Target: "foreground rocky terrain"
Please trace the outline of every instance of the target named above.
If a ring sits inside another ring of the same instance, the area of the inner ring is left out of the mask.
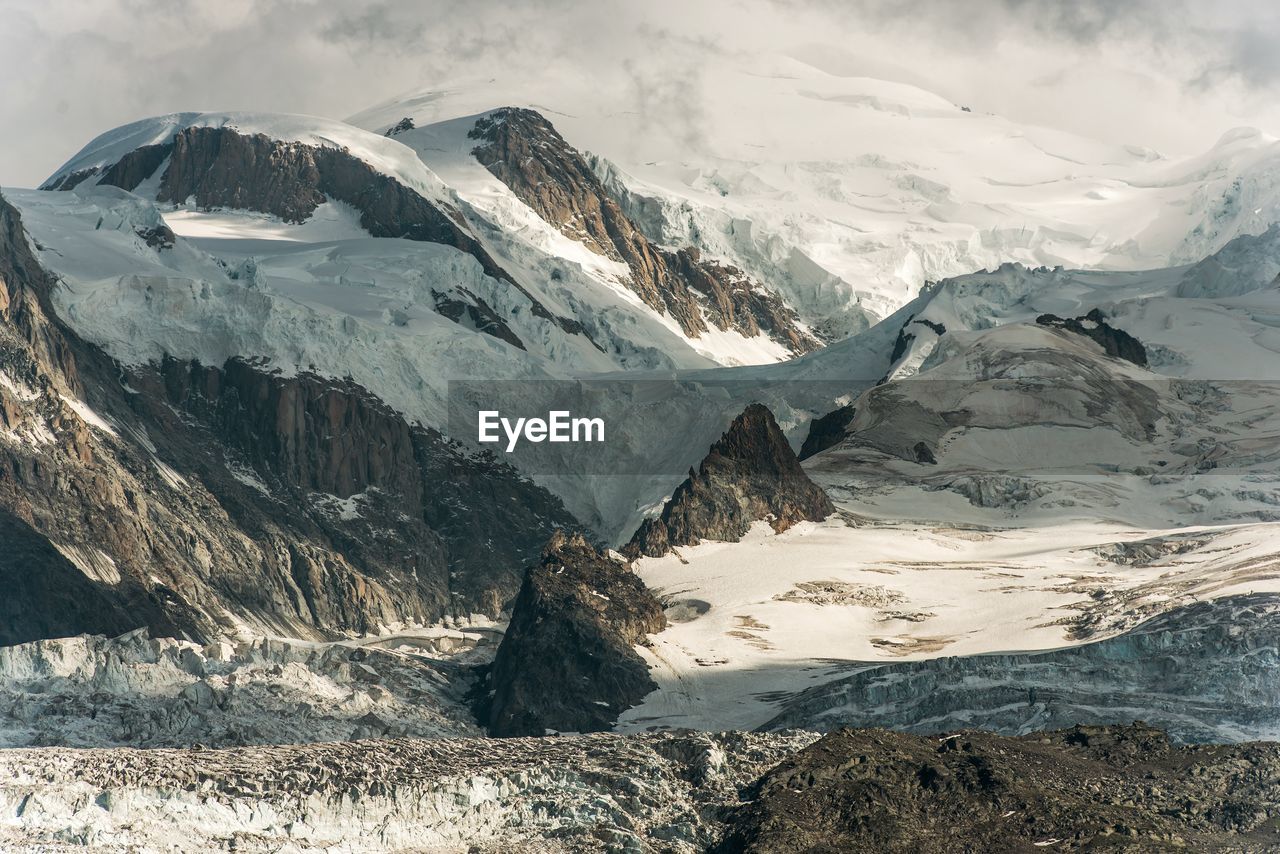
[[[1265,851],[1280,845],[1280,745],[1173,748],[1159,731],[1136,725],[1127,727],[1082,727],[1014,739],[974,731],[928,738],[876,730],[844,730],[817,740],[814,734],[666,733],[624,737],[609,735],[532,739],[396,740],[212,750],[22,750],[0,753],[0,844],[92,851],[191,849],[236,851],[541,852],[1011,851],[1060,850],[1143,852],[1178,850]]]
[[[1185,748],[1170,747],[1162,732],[1137,724],[1127,727],[1079,727],[1013,739],[972,731],[927,738],[875,730],[843,730],[823,738],[765,775],[751,790],[751,801],[737,811],[717,852],[843,851],[922,852],[1054,850],[1144,852],[1179,850],[1260,851],[1280,848],[1280,744]]]

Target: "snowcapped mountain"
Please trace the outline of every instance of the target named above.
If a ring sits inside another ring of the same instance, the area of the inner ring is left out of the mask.
[[[99,136],[35,191],[11,191],[39,260],[58,280],[46,299],[67,328],[121,364],[135,389],[157,368],[172,394],[176,364],[190,363],[192,377],[244,363],[280,382],[342,382],[426,433],[449,432],[449,398],[463,399],[462,381],[677,377],[660,405],[642,395],[596,397],[627,438],[626,451],[654,466],[636,474],[525,466],[587,526],[613,544],[624,542],[735,415],[756,399],[769,405],[798,448],[811,418],[840,409],[812,471],[885,475],[899,466],[931,466],[927,485],[1002,505],[1006,493],[1051,506],[1059,499],[1022,484],[1020,467],[1135,473],[1170,465],[1161,478],[1223,456],[1203,443],[1257,426],[1256,413],[1206,416],[1207,381],[1269,377],[1269,282],[1277,270],[1274,232],[1232,240],[1271,221],[1275,145],[1261,134],[1233,133],[1203,156],[1177,161],[976,114],[908,85],[834,75],[790,57],[751,70],[717,65],[702,126],[715,131],[680,155],[637,117],[617,116],[582,88],[568,87],[555,110],[493,108],[502,80],[396,99],[345,122],[299,116],[182,113],[138,122]],[[345,503],[386,478],[376,468],[298,482]],[[1099,328],[1132,337],[1144,355],[1138,365],[1098,350]],[[1218,521],[1248,487],[1199,498],[1197,521]],[[1123,501],[1115,486],[1088,495],[1096,509]],[[1184,507],[1143,517],[1148,524],[1186,522]],[[1019,267],[1015,262],[1067,262],[1093,271]],[[647,142],[660,159],[636,157]],[[1049,398],[1060,412],[1046,425]]]
[[[1280,733],[1274,678],[1273,632],[1280,585],[1280,146],[1260,131],[1233,131],[1201,155],[1174,158],[984,116],[904,83],[838,75],[817,59],[765,57],[748,69],[724,56],[710,63],[683,128],[613,109],[604,89],[551,76],[522,88],[500,78],[406,95],[341,121],[306,116],[191,112],[146,119],[100,135],[35,190],[5,189],[0,200],[0,538],[0,644],[0,737],[6,743],[228,745],[298,739],[600,731],[631,733],[608,744],[651,765],[679,816],[723,799],[670,791],[668,776],[696,774],[723,786],[810,737],[667,737],[652,729],[813,729],[880,723],[922,734],[963,723],[1016,735],[1046,726],[1156,719],[1177,740],[1246,740]],[[599,449],[532,440],[517,454],[482,446],[466,416],[491,407],[531,414],[567,398],[610,426]],[[422,796],[466,800],[464,827],[519,825],[494,787],[449,779]],[[716,824],[662,829],[689,851],[724,829]],[[563,798],[596,797],[576,779],[553,779]],[[1169,692],[1203,696],[1183,710]]]
[[[401,96],[350,118],[353,124],[381,132],[408,118],[420,128],[508,104],[541,110],[576,147],[591,152],[596,169],[630,216],[661,243],[695,246],[710,257],[723,258],[764,282],[829,340],[841,338],[898,309],[927,283],[1012,261],[1034,266],[1135,270],[1196,262],[1241,233],[1259,233],[1277,218],[1277,140],[1255,129],[1234,129],[1209,150],[1192,157],[1166,157],[1142,146],[1115,146],[968,110],[909,84],[844,75],[837,64],[816,56],[709,56],[679,125],[643,112],[618,112],[606,86],[554,76],[514,81],[498,76]],[[536,92],[533,101],[512,101],[512,92]]]

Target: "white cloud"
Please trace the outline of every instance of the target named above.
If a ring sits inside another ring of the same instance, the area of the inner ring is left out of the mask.
[[[251,109],[345,116],[400,92],[464,77],[489,76],[517,79],[534,90],[542,74],[578,75],[616,88],[620,110],[647,111],[669,123],[680,144],[696,148],[701,135],[699,63],[709,52],[793,51],[836,73],[897,77],[977,109],[1100,137],[1185,152],[1203,148],[1229,127],[1251,123],[1280,133],[1280,62],[1271,48],[1280,32],[1280,14],[1264,3],[1233,0],[1212,5],[1181,0],[973,0],[961,3],[938,0],[675,0],[542,0],[535,2],[416,0],[352,3],[345,0],[159,0],[0,0],[0,50],[8,72],[0,80],[0,184],[35,185],[98,132],[146,115],[189,109]]]

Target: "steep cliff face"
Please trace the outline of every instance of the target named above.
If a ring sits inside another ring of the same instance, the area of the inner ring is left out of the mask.
[[[196,615],[185,599],[165,582],[166,571],[149,574],[152,552],[162,552],[192,531],[178,524],[152,538],[149,526],[174,522],[164,509],[149,507],[138,480],[155,474],[136,456],[110,446],[111,429],[80,401],[101,372],[93,351],[59,325],[48,304],[54,283],[32,254],[18,212],[0,196],[0,428],[0,520],[5,548],[0,551],[0,585],[7,591],[0,612],[0,644],[83,631],[122,631],[145,622],[170,633],[208,631],[213,623]],[[148,557],[137,563],[114,559],[107,551],[116,549]],[[174,565],[183,563],[182,551],[172,555]]]
[[[835,511],[830,499],[804,472],[768,408],[754,403],[735,419],[726,433],[714,444],[699,466],[676,490],[657,518],[645,521],[625,548],[626,554],[659,557],[675,546],[694,545],[704,539],[736,542],[748,531],[753,521],[768,520],[776,532],[782,532],[801,520],[821,521]]]
[[[574,524],[557,499],[491,459],[465,455],[436,433],[413,427],[360,387],[303,374],[285,378],[236,359],[217,367],[167,360],[162,365],[127,371],[62,326],[47,304],[53,283],[29,250],[17,211],[0,199],[0,513],[12,547],[0,561],[0,578],[9,594],[0,613],[0,644],[89,631],[112,633],[146,625],[155,633],[205,639],[244,628],[303,637],[367,631],[399,621],[433,621],[449,613],[498,612],[519,589],[521,571],[554,527]]]
[[[137,377],[138,387],[157,385],[149,415],[163,421],[172,406],[199,423],[252,469],[274,494],[292,495],[299,504],[316,507],[315,519],[345,553],[393,578],[414,578],[417,589],[406,591],[409,601],[426,598],[435,614],[482,612],[495,615],[508,606],[520,587],[523,570],[554,530],[577,525],[557,498],[492,458],[469,455],[436,431],[413,425],[359,386],[306,374],[286,378],[263,372],[238,359],[217,368],[169,359],[153,377]],[[391,530],[370,520],[396,520]]]
[[[689,337],[697,338],[709,330],[708,322],[721,330],[735,330],[750,338],[763,333],[798,354],[816,348],[819,342],[798,324],[796,315],[777,297],[768,293],[736,268],[701,259],[697,249],[667,250],[652,243],[628,217],[579,152],[567,143],[543,116],[529,109],[505,108],[478,121],[470,136],[479,142],[473,153],[481,163],[545,220],[596,253],[626,264],[631,274],[626,283],[652,309],[671,316]]]
[[[512,620],[488,676],[488,696],[481,699],[480,712],[493,736],[543,735],[548,730],[590,732],[608,730],[620,714],[656,687],[643,660],[633,649],[647,634],[659,632],[665,625],[662,607],[628,566],[595,549],[579,535],[568,536],[558,532],[550,540],[539,563],[529,569],[512,611]]]

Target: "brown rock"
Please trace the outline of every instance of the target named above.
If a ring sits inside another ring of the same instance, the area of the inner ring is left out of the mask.
[[[514,606],[510,624],[488,676],[489,695],[480,704],[481,717],[495,736],[542,735],[547,731],[597,732],[609,729],[621,713],[656,688],[641,657],[633,649],[648,635],[666,627],[662,607],[628,566],[596,550],[580,535],[567,536],[558,531],[547,544],[541,561],[529,569]]]
[[[752,521],[768,520],[776,532],[782,532],[800,520],[821,521],[835,511],[827,495],[807,477],[768,408],[760,404],[752,404],[732,423],[729,429],[712,447],[698,468],[679,486],[658,517],[644,522],[624,550],[630,556],[662,556],[674,546],[694,545],[704,539],[736,542],[749,530]]]
[[[820,343],[797,325],[796,315],[776,296],[766,293],[738,269],[702,260],[695,248],[673,252],[655,245],[635,226],[578,151],[568,144],[541,114],[528,109],[504,108],[478,121],[470,136],[481,143],[472,151],[479,161],[545,220],[597,253],[626,264],[632,273],[627,283],[650,308],[673,317],[687,336],[697,338],[708,330],[708,320],[722,330],[734,329],[751,338],[763,332],[798,354],[816,348]]]

